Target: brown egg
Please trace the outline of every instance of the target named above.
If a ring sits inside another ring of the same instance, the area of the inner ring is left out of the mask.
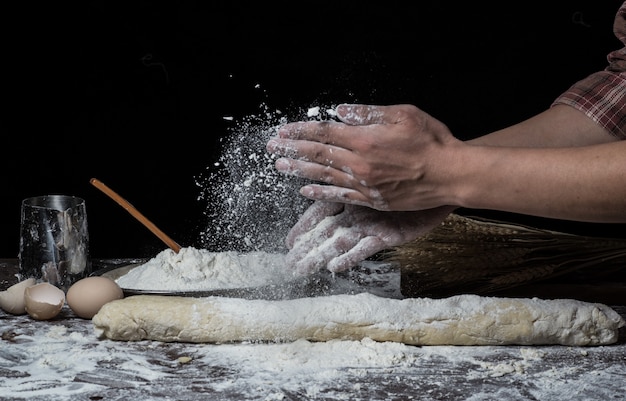
[[[46,282],[43,282],[26,288],[24,292],[25,311],[33,318],[39,320],[47,320],[56,317],[60,312],[65,303],[65,294],[62,290],[51,284]]]
[[[74,313],[78,316],[87,319],[91,319],[100,309],[105,304],[114,300],[123,298],[123,291],[115,281],[106,277],[96,276],[82,279],[73,284],[68,290],[67,295],[67,303]]]

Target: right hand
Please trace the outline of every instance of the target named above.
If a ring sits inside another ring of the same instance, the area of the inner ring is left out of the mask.
[[[445,124],[412,105],[398,105],[386,106],[341,104],[336,109],[336,115],[342,121],[308,121],[285,124],[278,131],[278,136],[269,140],[266,146],[268,152],[280,157],[275,162],[276,169],[280,172],[313,181],[299,190],[302,195],[312,200],[337,202],[368,207],[383,211],[403,211],[426,210],[458,202],[458,191],[465,188],[452,180],[464,166],[461,152],[470,147],[453,136]]]
[[[412,212],[385,212],[362,206],[331,202],[315,201],[289,232],[286,240],[289,251],[287,255],[287,263],[294,268],[297,273],[303,275],[310,274],[325,267],[332,272],[344,271],[380,251],[406,243],[428,232],[440,224],[455,208],[447,206]]]

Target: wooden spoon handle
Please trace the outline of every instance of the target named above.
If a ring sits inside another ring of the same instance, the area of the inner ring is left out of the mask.
[[[95,178],[91,178],[90,183],[115,201],[146,227],[176,253],[180,250],[181,246],[163,232],[140,212],[131,204],[103,183]]]

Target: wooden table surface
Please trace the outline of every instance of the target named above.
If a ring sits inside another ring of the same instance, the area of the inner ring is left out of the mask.
[[[164,343],[147,341],[123,342],[96,339],[90,320],[78,319],[66,305],[58,317],[49,321],[37,321],[26,315],[16,316],[0,311],[0,399],[5,400],[376,400],[586,400],[622,400],[626,390],[626,334],[623,327],[617,344],[594,347],[544,346],[408,346],[397,343],[375,343],[371,341],[332,341],[325,343],[296,342],[285,344],[251,343],[214,345],[210,344]],[[346,277],[357,291],[379,292],[398,285],[399,272],[389,269],[373,277],[367,269],[360,269]],[[4,289],[16,282],[16,260],[0,260],[0,289]],[[100,266],[129,264],[129,260],[101,261]],[[624,317],[626,313],[624,305],[610,305]]]

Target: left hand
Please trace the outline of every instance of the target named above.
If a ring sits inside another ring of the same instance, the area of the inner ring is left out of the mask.
[[[312,273],[325,267],[333,273],[346,270],[378,252],[410,241],[428,232],[441,223],[454,208],[446,206],[434,209],[412,212],[382,212],[367,207],[319,201],[312,204],[289,232],[287,238],[287,245],[290,250],[287,255],[287,263],[294,268],[296,272],[303,275]]]

